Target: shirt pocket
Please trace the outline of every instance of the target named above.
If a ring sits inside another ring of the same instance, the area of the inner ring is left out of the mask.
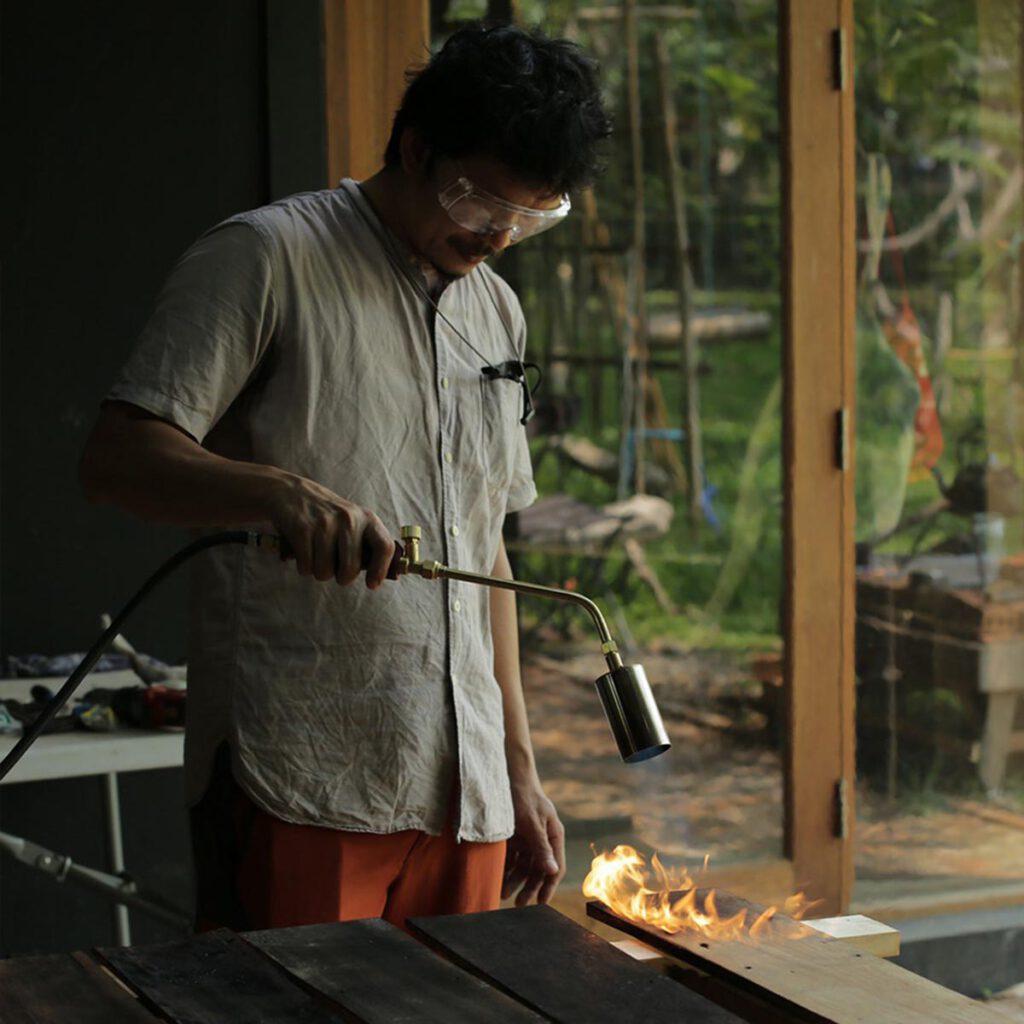
[[[480,439],[481,457],[491,494],[505,495],[511,484],[518,438],[516,432],[523,429],[519,421],[521,417],[522,393],[521,386],[511,381],[503,379],[490,380],[480,377],[481,410],[481,426]]]

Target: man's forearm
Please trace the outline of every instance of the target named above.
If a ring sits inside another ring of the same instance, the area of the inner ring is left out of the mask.
[[[492,588],[490,592],[490,605],[495,675],[502,692],[505,729],[505,745],[510,781],[514,787],[531,785],[538,781],[521,680],[516,609],[516,596],[514,592]],[[513,578],[503,541],[491,574],[504,578]]]
[[[289,474],[276,468],[223,458],[205,449],[175,427],[163,421],[126,411],[105,409],[83,453],[80,474],[84,492],[90,501],[114,506],[149,521],[186,526],[228,526],[266,521],[274,490],[287,487]]]

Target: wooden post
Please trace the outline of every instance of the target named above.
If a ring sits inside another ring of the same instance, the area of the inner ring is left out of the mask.
[[[372,0],[324,0],[324,55],[327,131],[327,174],[329,186],[336,186],[341,177],[366,178],[381,166],[394,115],[405,87],[405,71],[412,65],[425,62],[429,56],[429,0],[389,0],[388,4]]]
[[[658,32],[655,36],[655,51],[666,155],[666,162],[674,227],[678,305],[681,329],[681,364],[684,395],[687,465],[689,484],[689,508],[691,523],[697,526],[702,518],[703,463],[698,369],[699,363],[699,345],[690,327],[693,280],[689,260],[689,242],[685,204],[685,186],[678,151],[678,133],[676,112],[672,89],[670,57],[665,36]]]
[[[645,441],[644,434],[647,418],[647,347],[645,257],[646,253],[644,182],[639,67],[638,26],[636,0],[625,0],[622,7],[624,36],[626,42],[628,118],[632,165],[633,207],[633,258],[635,262],[633,278],[635,303],[631,359],[634,381],[633,420],[635,444],[635,492],[645,493]]]
[[[852,413],[855,395],[854,342],[856,248],[852,45],[853,33],[852,0],[785,0],[780,6],[780,45],[784,226],[784,543],[786,667],[789,731],[785,800],[787,853],[793,858],[796,877],[812,897],[825,899],[820,913],[835,914],[845,911],[853,885],[854,719],[853,629],[854,605]]]

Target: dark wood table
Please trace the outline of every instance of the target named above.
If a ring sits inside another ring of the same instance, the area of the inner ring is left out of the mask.
[[[379,919],[238,934],[222,930],[167,944],[0,961],[0,1023],[7,1024],[259,1024],[358,1022],[369,1024],[524,1024],[553,1021],[581,1024],[637,1024],[663,1021],[678,1024],[736,1024],[739,1018],[650,966],[639,962],[547,906],[415,920],[409,923],[419,940]]]

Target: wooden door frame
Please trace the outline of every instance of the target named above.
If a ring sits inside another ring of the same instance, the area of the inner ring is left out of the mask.
[[[823,902],[821,914],[841,913],[848,907],[853,887],[854,763],[854,649],[855,599],[853,447],[856,242],[853,71],[853,0],[781,0],[779,41],[784,209],[783,327],[784,397],[784,530],[786,674],[788,701],[788,741],[785,802],[786,855],[792,859],[796,881]]]
[[[425,62],[429,54],[430,0],[323,0],[327,184],[333,188],[343,176],[364,179],[381,167],[393,117],[405,87],[405,72],[410,66]]]

